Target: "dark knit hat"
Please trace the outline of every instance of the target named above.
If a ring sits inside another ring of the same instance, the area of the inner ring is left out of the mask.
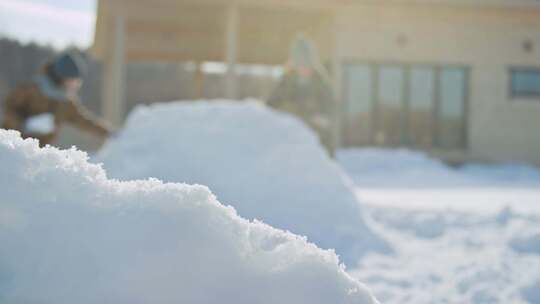
[[[85,68],[82,58],[78,55],[74,53],[64,53],[55,58],[51,63],[49,72],[54,79],[58,81],[61,81],[68,78],[82,78],[85,72],[84,70]]]

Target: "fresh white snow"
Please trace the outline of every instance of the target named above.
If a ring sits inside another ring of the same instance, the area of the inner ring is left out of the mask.
[[[100,166],[88,163],[86,154],[76,150],[60,150],[49,147],[41,149],[35,139],[22,140],[17,132],[0,130],[0,190],[2,194],[0,204],[0,303],[131,303],[372,303],[376,302],[365,287],[346,273],[333,252],[319,249],[302,237],[276,229],[257,221],[251,222],[239,217],[233,208],[221,205],[206,187],[163,183],[155,179],[123,182],[108,179],[105,172]]]
[[[118,137],[108,142],[96,161],[102,161],[109,174],[113,177],[121,179],[131,179],[155,177],[168,182],[182,182],[208,185],[222,203],[234,206],[241,216],[250,219],[259,219],[273,226],[307,236],[309,240],[326,249],[333,248],[348,266],[354,266],[360,257],[369,251],[390,252],[391,248],[364,224],[362,212],[351,183],[338,164],[331,160],[319,143],[316,135],[299,120],[290,115],[276,112],[254,101],[239,102],[235,101],[175,102],[138,107],[129,117],[125,126]]]
[[[457,187],[466,188],[490,188],[494,189],[507,188],[535,188],[540,189],[540,169],[524,164],[517,163],[499,164],[469,164],[456,168],[451,168],[442,162],[432,158],[423,153],[404,149],[364,148],[366,149],[345,149],[337,152],[337,160],[346,168],[348,173],[360,187],[373,189],[378,188],[425,189],[453,189]]]
[[[371,295],[358,281],[365,282],[382,303],[540,303],[540,169],[526,164],[471,164],[454,169],[421,153],[407,150],[353,149],[339,151],[337,163],[327,157],[313,133],[292,116],[274,112],[255,102],[209,101],[165,104],[137,108],[129,118],[126,126],[92,161],[103,162],[108,175],[127,181],[109,180],[101,167],[88,163],[86,154],[74,150],[40,149],[33,140],[22,141],[14,132],[0,131],[0,188],[3,192],[0,213],[0,303],[254,303],[374,303]],[[347,274],[334,253],[316,248],[335,248],[348,264]],[[308,239],[267,226],[254,218],[304,236]],[[209,185],[217,198],[205,187],[176,183]],[[151,176],[176,184],[162,183]]]
[[[356,193],[363,203],[363,209],[371,226],[388,240],[396,251],[395,255],[384,255],[372,254],[362,259],[358,268],[351,270],[352,274],[368,284],[383,303],[540,303],[540,169],[522,164],[472,164],[459,168],[452,168],[419,152],[404,150],[391,150],[371,148],[342,150],[338,154],[339,161],[357,183]]]

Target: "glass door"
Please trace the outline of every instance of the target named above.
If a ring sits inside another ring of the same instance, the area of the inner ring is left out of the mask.
[[[412,147],[419,148],[430,148],[433,144],[435,122],[434,115],[435,91],[435,69],[432,67],[411,67],[409,77],[408,101],[407,126],[407,144]]]
[[[451,149],[466,148],[466,93],[466,71],[462,68],[441,68],[440,73],[439,82],[440,90],[437,109],[437,132],[436,136],[437,146],[441,148]]]
[[[372,75],[373,69],[368,65],[350,65],[345,68],[345,92],[344,96],[345,100],[344,119],[344,144],[347,146],[370,145],[372,141],[371,131],[373,122],[373,101],[372,103],[373,87]]]
[[[344,95],[345,105],[343,109],[344,130],[343,135],[345,145],[351,146],[374,145],[391,147],[402,146],[427,150],[432,148],[453,149],[466,149],[467,111],[467,69],[462,67],[428,65],[352,64],[344,68]]]
[[[402,67],[386,65],[378,68],[377,83],[377,92],[375,100],[375,113],[374,136],[375,144],[383,146],[398,146],[403,143],[404,87],[404,72]]]

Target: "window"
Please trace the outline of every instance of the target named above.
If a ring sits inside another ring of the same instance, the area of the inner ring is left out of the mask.
[[[347,114],[350,116],[354,116],[361,113],[371,113],[371,91],[372,87],[371,68],[366,65],[355,65],[346,67],[347,94],[346,92],[347,104]]]
[[[378,88],[375,102],[377,106],[376,111],[374,130],[374,134],[375,143],[379,145],[392,146],[396,146],[403,143],[403,114],[404,96],[404,70],[401,66],[387,65],[383,65],[378,67]]]
[[[372,116],[373,107],[372,100],[373,89],[372,68],[367,65],[350,65],[345,68],[345,96],[346,100],[344,132],[344,143],[349,146],[360,145],[366,145],[370,143],[371,138]]]
[[[516,98],[540,98],[540,68],[513,68],[510,70],[511,84],[511,97]]]
[[[412,67],[410,71],[410,85],[408,101],[409,100],[407,123],[407,137],[406,141],[411,147],[425,148],[430,148],[433,144],[435,122],[434,117],[435,83],[435,69],[432,67]]]
[[[437,142],[439,147],[445,148],[465,147],[465,118],[466,82],[466,75],[464,70],[460,68],[443,68],[440,72],[440,89],[438,111]]]
[[[467,149],[467,108],[468,72],[466,67],[438,65],[423,65],[350,63],[345,66],[344,93],[344,143],[349,146],[361,145],[402,146],[425,149],[437,148],[448,149]]]

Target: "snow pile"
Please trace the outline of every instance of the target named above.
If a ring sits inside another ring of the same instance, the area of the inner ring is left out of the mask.
[[[527,164],[513,163],[515,164],[508,163],[510,164],[493,164],[489,165],[483,164],[469,164],[460,169],[460,172],[468,176],[486,180],[500,184],[520,185],[529,186],[540,186],[540,169]]]
[[[357,184],[363,187],[413,187],[415,188],[428,186],[446,187],[449,185],[462,185],[468,183],[460,174],[449,169],[445,164],[438,160],[433,159],[422,153],[412,151],[404,149],[394,149],[367,148],[365,149],[346,149],[338,151],[337,158],[340,164],[346,169]]]
[[[426,188],[450,188],[468,186],[513,186],[540,187],[540,169],[524,164],[468,164],[462,167],[454,168],[421,152],[404,149],[360,148],[339,150],[337,156],[338,161],[348,172],[359,186],[371,188],[379,187]]]
[[[118,138],[107,143],[99,158],[111,176],[120,179],[132,179],[154,177],[170,182],[182,182],[208,185],[222,202],[234,206],[241,216],[251,219],[259,219],[273,226],[303,235],[323,248],[334,248],[347,265],[352,265],[368,250],[389,251],[389,247],[368,229],[364,222],[359,204],[346,177],[339,166],[329,158],[319,143],[316,135],[295,118],[289,115],[273,111],[255,102],[212,101],[208,102],[180,102],[137,107],[130,117]]]
[[[88,163],[86,154],[75,150],[40,149],[34,140],[22,140],[17,132],[0,130],[0,193],[0,303],[303,303],[376,303],[365,287],[347,275],[332,252],[320,250],[300,237],[270,227],[259,222],[250,222],[239,217],[232,208],[221,205],[206,187],[163,183],[156,180],[121,182],[107,179],[103,168]]]

